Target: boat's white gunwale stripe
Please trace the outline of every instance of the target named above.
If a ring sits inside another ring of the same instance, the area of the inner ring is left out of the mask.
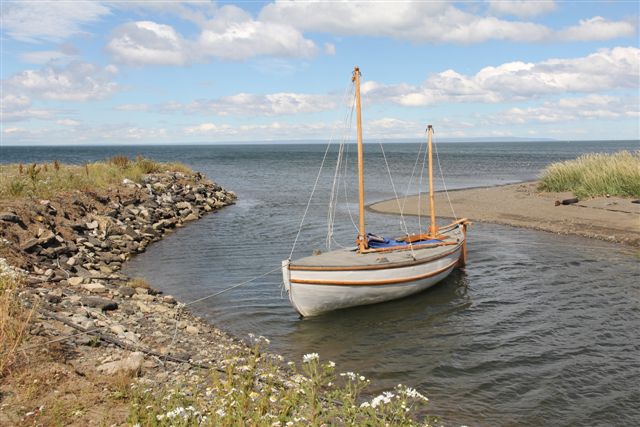
[[[420,275],[399,279],[390,279],[374,281],[359,282],[343,281],[339,282],[328,280],[300,279],[291,279],[290,282],[292,283],[304,285],[319,285],[342,286],[376,286],[397,284],[410,282],[426,278],[435,276],[453,268],[460,261],[456,259],[446,266],[438,270]]]

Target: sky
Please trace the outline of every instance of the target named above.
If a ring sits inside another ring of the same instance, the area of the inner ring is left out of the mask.
[[[640,139],[640,52],[638,26],[640,7],[638,1],[368,1],[269,1],[253,2],[175,1],[1,1],[1,145],[187,143],[207,143],[336,139],[356,132],[344,130],[353,97],[351,77],[354,65],[362,69],[363,139],[421,139],[427,123],[433,124],[437,135],[444,138],[519,137],[576,140]]]

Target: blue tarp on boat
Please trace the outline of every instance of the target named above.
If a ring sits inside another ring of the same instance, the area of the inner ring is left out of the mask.
[[[410,245],[406,242],[382,237],[369,233],[368,236],[368,247],[374,249],[383,248],[400,247]],[[414,245],[433,243],[438,243],[442,240],[432,239],[427,240],[422,240],[411,243]]]

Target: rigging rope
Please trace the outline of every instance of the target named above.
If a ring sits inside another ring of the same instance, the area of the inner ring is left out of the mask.
[[[352,125],[354,108],[355,108],[355,86],[352,85],[350,108],[346,113],[343,130],[344,129],[339,148],[333,180],[329,203],[327,218],[327,235],[325,241],[326,248],[330,251],[332,240],[337,246],[344,247],[334,239],[334,226],[336,215],[339,195],[340,181],[342,179],[346,187],[346,164],[343,160],[346,146],[348,152],[348,147],[345,143]],[[349,210],[349,214],[354,227],[358,229]]]
[[[398,206],[399,211],[401,220],[401,224],[404,229],[405,235],[409,237],[409,232],[405,221],[404,216],[398,197],[391,173],[384,150],[383,146],[381,142],[379,144],[381,149],[388,174],[394,194],[396,202]],[[413,257],[415,257],[413,248],[413,244],[409,241],[408,243]]]
[[[458,220],[457,215],[456,215],[449,195],[444,177],[443,170],[441,166],[440,159],[438,153],[437,144],[435,143],[435,139],[434,137],[433,145],[435,150],[436,156],[441,178],[444,191],[446,196],[453,216],[456,221]]]
[[[294,240],[291,251],[288,258],[289,260],[292,258],[297,242],[299,238],[307,215],[321,175],[329,150],[333,141],[334,134],[337,126],[334,126],[332,129],[331,135],[326,147],[319,170],[317,175],[308,201],[299,225],[299,227]],[[349,92],[349,88],[353,86],[351,82],[345,89],[344,97],[346,100],[347,93]]]

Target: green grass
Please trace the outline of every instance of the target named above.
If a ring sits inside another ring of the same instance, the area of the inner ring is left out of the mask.
[[[595,153],[582,155],[576,159],[552,164],[546,168],[540,180],[539,189],[543,191],[559,192],[572,191],[577,198],[590,198],[609,195],[614,196],[635,198],[640,197],[640,151],[631,152],[627,151],[621,151],[613,154]]]
[[[139,157],[132,161],[125,156],[116,156],[106,161],[85,164],[81,166],[61,164],[57,161],[49,163],[25,165],[19,164],[0,165],[0,199],[14,199],[26,197],[48,198],[58,194],[78,190],[94,190],[103,189],[122,182],[125,178],[138,183],[144,174],[168,171],[176,171],[186,173],[192,172],[188,167],[180,163],[160,163],[152,160]]]

